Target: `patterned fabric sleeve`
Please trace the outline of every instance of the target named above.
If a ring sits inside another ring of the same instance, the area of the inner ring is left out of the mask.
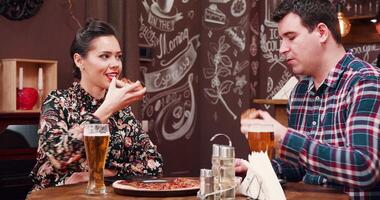
[[[161,154],[158,153],[157,148],[152,142],[149,137],[142,129],[141,124],[135,117],[129,108],[124,111],[125,116],[121,119],[126,125],[124,129],[125,131],[124,145],[123,154],[119,162],[120,163],[110,161],[107,167],[112,168],[116,167],[119,172],[118,176],[161,176],[163,172],[163,160]]]
[[[356,80],[357,82],[347,97],[349,102],[348,104],[349,110],[346,121],[345,138],[347,141],[347,147],[338,147],[322,143],[304,134],[302,134],[293,129],[289,128],[282,145],[280,155],[281,158],[286,160],[296,166],[300,164],[310,170],[337,182],[352,187],[365,187],[373,185],[380,180],[380,170],[379,151],[380,139],[379,135],[380,131],[380,85],[378,77],[374,76],[369,76],[364,79]]]
[[[65,105],[65,99],[59,97],[60,95],[59,91],[57,92],[52,92],[45,100],[41,110],[40,127],[38,131],[40,138],[39,148],[42,148],[48,158],[54,167],[62,172],[69,171],[77,171],[79,163],[78,161],[85,158],[84,144],[82,138],[82,132],[79,126],[84,123],[92,123],[99,122],[99,119],[90,114],[84,113],[80,120],[77,124],[70,128],[70,125],[66,122],[68,111]]]

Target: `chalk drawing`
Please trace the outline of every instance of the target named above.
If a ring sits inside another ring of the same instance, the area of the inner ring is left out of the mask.
[[[218,8],[216,4],[210,4],[204,11],[204,13],[202,19],[202,26],[207,29],[212,29],[216,30],[223,29],[228,25],[228,19],[224,13]]]
[[[155,125],[156,132],[161,132],[165,140],[171,141],[176,140],[184,136],[188,139],[191,137],[194,128],[196,111],[194,90],[192,85],[193,79],[193,74],[191,73],[188,77],[188,81],[185,88],[190,94],[190,99],[186,100],[179,98],[176,100],[171,102],[167,105],[161,109],[157,116],[158,121]],[[180,90],[176,89],[173,91],[177,93],[181,92]],[[166,124],[170,121],[170,125]],[[186,91],[184,94],[186,98]],[[172,112],[167,112],[170,110]],[[170,116],[170,120],[168,120]]]
[[[240,76],[236,76],[235,79],[236,79],[235,83],[235,87],[233,88],[233,92],[241,96],[242,95],[244,94],[243,90],[242,90],[244,86],[248,83],[246,79],[246,75],[242,75]]]
[[[146,0],[143,0],[142,3],[148,16],[147,22],[150,25],[161,31],[168,32],[170,32],[174,30],[175,23],[183,18],[182,14],[180,11],[179,13],[177,9],[172,9],[173,3],[174,0],[159,0],[163,2],[164,3],[159,3],[155,1],[153,1],[151,5],[148,4]]]
[[[277,23],[273,22],[271,19],[271,17],[272,13],[277,6],[280,2],[282,0],[265,0],[265,17],[264,22],[265,26],[270,27],[277,27]]]
[[[209,0],[210,3],[227,3],[231,0]]]
[[[249,63],[249,61],[248,60],[244,60],[241,64],[238,60],[235,64],[235,65],[233,73],[234,76],[241,72],[243,70],[247,67],[248,67]]]
[[[233,119],[237,118],[236,114],[232,111],[223,97],[223,95],[228,94],[231,90],[231,88],[234,82],[230,80],[226,80],[222,81],[221,78],[225,78],[233,73],[231,72],[232,66],[232,62],[229,56],[225,53],[230,47],[229,43],[225,43],[225,37],[224,35],[219,38],[218,44],[211,42],[210,45],[212,52],[208,51],[208,59],[210,67],[203,68],[203,74],[206,79],[210,79],[211,83],[211,88],[204,88],[205,95],[209,98],[212,104],[216,104],[220,101],[224,106],[228,112],[232,115]]]
[[[252,95],[252,96],[256,97],[257,95],[257,88],[256,90],[258,83],[258,81],[254,80],[256,81],[251,82],[250,87]]]
[[[246,0],[234,0],[231,6],[231,12],[232,16],[236,17],[240,17],[241,16],[245,13],[247,6]]]
[[[279,66],[285,69],[287,69],[286,65],[282,63],[284,61],[284,57],[279,55],[278,48],[279,50],[279,39],[274,37],[269,39],[271,40],[267,40],[267,36],[265,33],[265,28],[262,24],[261,28],[260,37],[260,47],[262,52],[262,56],[266,59],[266,62],[272,64],[268,67],[270,72],[274,66]],[[275,30],[277,29],[273,29],[271,30]]]
[[[188,17],[191,19],[195,18],[194,17],[194,10],[190,10],[189,12],[188,10]]]
[[[251,64],[251,70],[253,75],[256,76],[257,76],[259,67],[259,62],[257,61],[252,61]]]
[[[354,55],[369,63],[370,63],[375,66],[377,61],[377,56],[380,52],[380,47],[375,44],[365,44],[365,45],[350,47],[350,49]],[[372,60],[371,58],[372,56]]]
[[[225,30],[226,35],[230,38],[233,44],[237,46],[240,51],[242,51],[245,49],[246,43],[246,38],[244,30],[240,26],[236,26],[234,27],[230,27]]]

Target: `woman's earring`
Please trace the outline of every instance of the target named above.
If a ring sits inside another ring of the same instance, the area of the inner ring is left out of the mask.
[[[79,71],[84,71],[85,70],[84,67],[83,67],[80,65],[76,66],[81,70]]]

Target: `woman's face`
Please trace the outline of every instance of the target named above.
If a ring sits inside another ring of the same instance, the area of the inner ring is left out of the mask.
[[[85,57],[80,57],[77,64],[81,69],[81,79],[80,83],[85,89],[94,90],[101,90],[108,89],[110,83],[113,77],[117,78],[120,74],[122,69],[122,60],[121,62],[122,55],[120,46],[118,41],[115,36],[101,36],[94,39],[91,42],[89,50]]]

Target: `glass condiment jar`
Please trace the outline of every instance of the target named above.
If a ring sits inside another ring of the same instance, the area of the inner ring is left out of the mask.
[[[232,143],[228,135],[224,134],[216,134],[209,140],[212,141],[219,136],[223,136],[228,139],[229,145],[213,144],[212,149],[212,169],[214,177],[214,191],[221,191],[215,195],[215,199],[235,199],[235,171],[234,167],[235,157],[235,151],[233,146],[232,148]]]
[[[213,171],[209,169],[201,169],[200,172],[200,194],[203,200],[214,200],[214,195],[208,195],[214,192],[214,180]]]

